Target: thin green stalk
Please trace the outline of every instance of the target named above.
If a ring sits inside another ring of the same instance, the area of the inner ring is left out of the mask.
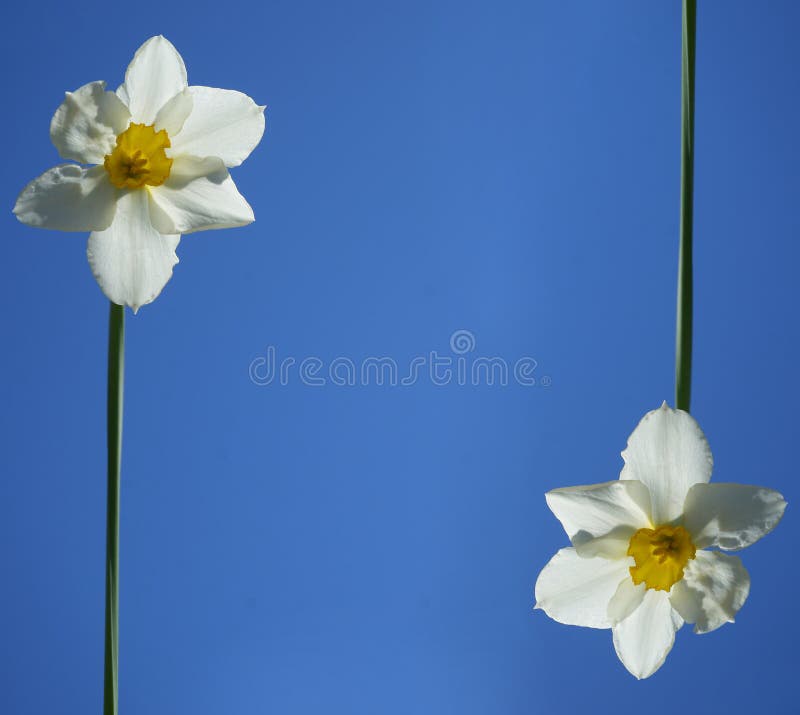
[[[105,603],[104,705],[104,715],[118,715],[118,587],[120,479],[122,436],[124,366],[124,307],[111,303],[109,319],[108,375],[107,422],[108,475],[107,498],[106,588]]]
[[[676,336],[676,360],[675,399],[676,407],[688,412],[690,408],[691,390],[693,296],[693,267],[692,263],[693,217],[694,120],[695,86],[696,4],[696,0],[683,0],[681,123],[681,207]]]

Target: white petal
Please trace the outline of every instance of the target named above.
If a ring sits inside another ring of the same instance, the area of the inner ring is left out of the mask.
[[[164,129],[171,138],[179,133],[192,110],[193,102],[191,93],[187,87],[186,89],[172,97],[159,111],[156,116],[154,128],[157,131]]]
[[[692,535],[695,545],[701,548],[715,546],[727,550],[738,550],[750,545],[774,529],[782,517],[787,504],[781,494],[768,488],[730,483],[697,484],[690,489],[685,502],[684,524]]]
[[[673,586],[670,597],[673,606],[688,623],[695,623],[695,633],[710,632],[729,622],[733,622],[735,616],[744,603],[749,593],[750,583],[749,575],[738,557],[716,552],[698,551],[695,559],[689,562],[684,572],[684,578]]]
[[[709,482],[713,463],[710,449],[703,433],[696,421],[687,412],[671,409],[664,403],[661,408],[650,412],[644,417],[629,438],[627,448],[622,454],[625,464],[619,478],[623,480],[639,480],[647,486],[650,492],[653,522],[657,527],[681,517],[688,489],[695,484]]]
[[[621,580],[628,576],[629,559],[580,558],[574,548],[565,548],[558,551],[540,573],[535,586],[536,607],[544,610],[548,616],[561,623],[594,628],[609,628],[612,624],[608,616],[608,604],[618,587]]]
[[[127,108],[130,104],[130,98],[127,91],[124,83],[116,88],[116,92],[117,96],[123,103]]]
[[[137,51],[126,72],[124,85],[117,90],[117,95],[127,103],[133,122],[149,125],[153,124],[160,109],[173,97],[187,87],[187,74],[183,60],[172,44],[162,36],[155,36],[146,41]]]
[[[649,519],[650,507],[650,497],[647,489],[641,482],[618,480],[594,485],[561,488],[548,491],[545,496],[548,506],[561,523],[575,547],[594,549],[591,553],[599,553],[600,544],[591,545],[592,540],[608,537],[602,544],[624,543],[623,556],[629,539],[637,529],[652,526]]]
[[[13,211],[20,221],[31,226],[64,231],[85,231],[102,230],[108,227],[114,218],[117,194],[103,167],[88,169],[72,164],[65,164],[54,167],[28,184],[20,194]]]
[[[254,222],[253,210],[238,191],[227,170],[219,159],[210,157],[203,159],[183,156],[175,159],[168,180],[162,185],[151,188],[151,212],[153,223],[160,231],[170,233],[189,233],[202,230],[242,226]]]
[[[633,527],[620,527],[604,536],[583,540],[579,538],[572,542],[580,557],[593,557],[597,556],[616,559],[625,558],[630,544],[630,540],[634,532]]]
[[[119,98],[112,92],[105,91],[105,82],[97,81],[85,85],[73,92],[67,92],[64,101],[55,112],[50,127],[51,140],[63,158],[86,164],[102,164],[106,154],[110,153],[115,144],[116,138],[127,127],[130,116],[127,108]]]
[[[237,91],[192,85],[189,89],[193,98],[193,108],[181,131],[172,141],[174,155],[188,154],[201,157],[212,156],[221,158],[227,167],[233,167],[242,163],[259,142],[264,132],[265,122],[263,113],[264,107],[256,105],[250,97]]]
[[[653,674],[664,662],[673,645],[675,632],[682,624],[680,617],[675,617],[667,592],[648,588],[640,605],[628,618],[613,627],[613,640],[615,649],[619,658],[628,671],[638,679],[646,678]]]
[[[118,201],[116,217],[110,227],[104,231],[91,233],[87,253],[92,270],[105,295],[114,303],[128,305],[135,310],[155,299],[171,276],[173,267],[178,261],[175,251],[180,235],[162,235],[153,228],[149,219],[147,188],[124,192]]]
[[[618,624],[629,616],[639,607],[643,600],[647,589],[644,581],[636,586],[629,574],[619,585],[617,590],[608,605],[608,616],[613,625]]]

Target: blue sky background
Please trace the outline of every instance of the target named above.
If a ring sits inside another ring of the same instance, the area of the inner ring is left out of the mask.
[[[627,437],[643,414],[672,396],[679,187],[680,2],[244,2],[141,5],[45,2],[6,5],[0,54],[7,100],[2,115],[2,302],[0,499],[3,584],[0,590],[0,711],[17,715],[100,713],[102,676],[107,305],[86,264],[84,235],[39,231],[17,224],[10,210],[22,185],[60,160],[48,139],[48,124],[65,91],[99,78],[116,87],[137,47],[152,34],[165,34],[184,55],[191,83],[239,89],[268,107],[265,140],[233,177],[257,213],[252,227],[186,236],[178,249],[181,262],[160,298],[128,321],[121,544],[121,712],[152,715],[241,713],[426,715],[615,713],[788,712],[800,661],[796,567],[798,328],[798,3],[705,0],[698,11],[696,158],[696,339],[693,410],[715,451],[715,479],[777,487],[791,504],[780,529],[742,554],[754,585],[736,624],[701,637],[684,627],[665,666],[650,681],[636,682],[615,658],[609,632],[564,627],[532,611],[535,576],[566,538],[543,500],[547,488],[615,479]],[[391,357],[402,367],[434,350],[447,357],[455,330],[474,334],[473,356],[535,357],[537,386],[437,385],[422,377],[413,386],[304,386],[295,372],[287,385],[256,386],[249,377],[249,364],[274,345],[280,358]]]

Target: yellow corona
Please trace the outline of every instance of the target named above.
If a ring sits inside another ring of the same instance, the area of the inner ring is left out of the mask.
[[[132,123],[126,130],[117,136],[116,145],[110,154],[105,156],[104,165],[112,184],[119,188],[137,189],[146,185],[155,186],[163,184],[169,176],[173,160],[166,156],[165,150],[171,146],[170,140],[166,130],[155,131],[154,126]]]
[[[630,573],[635,585],[645,582],[647,589],[669,591],[674,584],[682,579],[688,561],[695,558],[696,548],[688,531],[683,526],[661,526],[655,529],[644,528],[636,531],[629,542],[628,555],[634,558],[635,566],[630,567]]]

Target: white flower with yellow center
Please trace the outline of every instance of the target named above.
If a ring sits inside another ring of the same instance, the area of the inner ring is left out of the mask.
[[[175,253],[181,234],[202,230],[242,226],[255,220],[251,207],[239,193],[227,170],[242,163],[260,141],[264,130],[263,108],[242,92],[188,85],[185,64],[172,44],[160,35],[145,42],[137,51],[117,92],[106,91],[104,81],[91,82],[68,94],[51,121],[50,137],[62,157],[88,166],[67,163],[52,168],[26,186],[13,209],[19,220],[31,226],[67,231],[91,231],[87,250],[90,266],[105,295],[114,303],[132,306],[133,310],[155,299],[172,274],[173,266],[179,261]]]
[[[775,528],[787,505],[780,493],[767,488],[734,484],[709,484],[712,468],[712,455],[701,428],[689,414],[665,405],[647,414],[633,432],[622,455],[625,464],[618,480],[599,484],[556,489],[546,493],[546,501],[569,535],[573,547],[561,549],[542,570],[535,585],[536,606],[560,623],[596,628],[612,628],[615,651],[629,672],[638,678],[649,677],[662,665],[673,645],[675,632],[686,622],[695,624],[695,633],[706,633],[732,621],[748,596],[750,579],[739,558],[705,548],[736,551],[750,545]]]

